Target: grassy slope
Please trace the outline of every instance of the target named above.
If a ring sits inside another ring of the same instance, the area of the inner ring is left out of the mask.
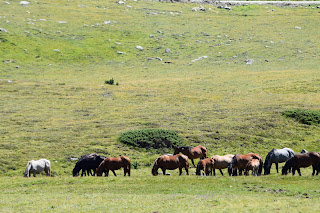
[[[195,185],[200,188],[185,189],[177,177],[150,178],[149,167],[134,172],[132,179],[73,179],[69,176],[74,164],[66,159],[94,152],[107,156],[127,155],[142,166],[149,166],[159,154],[154,150],[142,150],[130,148],[118,143],[117,138],[122,131],[143,128],[165,128],[177,131],[188,145],[202,144],[208,147],[209,155],[231,153],[257,152],[263,156],[274,147],[288,146],[296,151],[303,149],[319,151],[319,127],[302,125],[281,116],[280,112],[286,109],[302,107],[319,110],[318,48],[318,10],[310,8],[281,8],[261,6],[237,7],[231,11],[221,10],[205,5],[207,12],[192,12],[193,4],[174,4],[126,1],[128,7],[109,1],[51,1],[33,3],[27,7],[18,6],[19,1],[10,1],[11,5],[0,3],[0,28],[6,28],[7,33],[0,32],[0,118],[0,160],[1,188],[7,188],[1,195],[4,211],[21,210],[36,203],[47,203],[37,211],[57,208],[59,212],[70,207],[76,210],[92,209],[88,203],[96,203],[99,209],[106,207],[98,201],[103,200],[111,209],[124,211],[126,207],[147,211],[172,211],[183,204],[193,210],[206,211],[214,206],[223,210],[232,209],[229,198],[248,210],[261,209],[262,203],[266,203],[271,209],[301,206],[307,210],[319,204],[319,193],[313,189],[320,179],[310,177],[310,170],[303,171],[304,178],[274,176],[257,178],[240,178],[240,183],[251,181],[255,184],[274,190],[284,187],[292,193],[281,192],[277,202],[273,201],[276,193],[266,193],[244,187],[232,178],[204,179],[204,185],[194,177],[183,177],[184,182]],[[51,159],[55,179],[23,179],[19,177],[8,178],[4,176],[21,176],[27,161],[43,157]],[[104,85],[104,81],[113,78],[120,86]],[[141,200],[155,200],[161,200],[147,207]],[[122,205],[116,205],[110,195],[122,201]],[[252,65],[244,64],[247,59],[255,59]],[[33,193],[37,200],[32,202],[28,193]],[[235,189],[227,189],[233,182],[237,182]],[[133,203],[122,197],[123,190]],[[259,196],[260,202],[254,204],[254,196]],[[304,193],[311,194],[312,199],[305,199]],[[190,62],[202,56],[209,56],[195,62]],[[180,191],[169,195],[176,186]],[[143,46],[144,51],[136,50],[137,45]],[[148,181],[154,190],[143,185]],[[164,61],[147,59],[159,57]],[[75,188],[69,187],[68,183],[75,183]],[[170,48],[171,52],[165,53],[166,48]],[[165,180],[169,180],[165,185],[160,184]],[[60,25],[59,20],[68,22]],[[117,51],[126,52],[121,56]],[[11,59],[11,63],[1,62]],[[172,202],[175,198],[180,202]]]

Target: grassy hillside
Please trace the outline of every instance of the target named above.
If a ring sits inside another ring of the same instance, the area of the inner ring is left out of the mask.
[[[319,152],[319,125],[305,125],[280,115],[284,110],[300,108],[319,110],[319,52],[318,31],[319,9],[310,7],[284,8],[251,5],[234,8],[230,11],[218,9],[211,5],[204,5],[206,12],[192,11],[196,4],[173,4],[138,1],[126,1],[123,6],[115,1],[50,1],[32,2],[27,7],[19,5],[19,1],[1,2],[0,13],[0,28],[6,30],[0,32],[0,113],[1,118],[0,131],[0,175],[21,176],[28,159],[47,158],[51,160],[56,175],[70,175],[74,163],[67,159],[94,152],[106,156],[126,155],[142,167],[149,166],[160,153],[155,150],[137,149],[123,145],[117,139],[122,132],[145,128],[157,128],[174,130],[182,136],[186,145],[205,145],[210,155],[218,154],[256,152],[264,157],[270,149],[287,146],[299,152],[302,148]],[[112,78],[120,85],[103,84]]]

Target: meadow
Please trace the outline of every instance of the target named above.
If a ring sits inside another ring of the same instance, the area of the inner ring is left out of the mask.
[[[311,169],[303,169],[302,177],[282,176],[273,170],[270,177],[212,177],[178,176],[175,172],[170,176],[151,177],[150,166],[162,152],[158,150],[129,147],[119,142],[118,138],[121,133],[131,130],[150,128],[169,129],[175,131],[183,138],[186,145],[194,146],[200,144],[207,147],[209,156],[253,152],[259,153],[263,158],[273,148],[289,147],[299,153],[302,149],[319,152],[319,126],[302,124],[280,114],[285,110],[297,108],[319,110],[319,30],[319,9],[311,6],[295,7],[278,7],[267,5],[256,5],[233,7],[231,11],[204,4],[205,11],[191,11],[197,4],[166,3],[143,1],[128,1],[120,5],[116,1],[88,0],[32,2],[27,6],[18,5],[20,1],[14,0],[0,3],[0,152],[1,212],[32,211],[77,211],[95,210],[99,211],[168,212],[199,212],[253,210],[262,211],[308,211],[319,208],[319,177],[311,177]],[[138,169],[133,171],[132,177],[85,178],[72,178],[71,172],[75,162],[71,158],[94,152],[104,156],[127,155]],[[22,174],[29,159],[48,158],[52,164],[52,177],[23,178]],[[112,78],[117,85],[104,84]]]

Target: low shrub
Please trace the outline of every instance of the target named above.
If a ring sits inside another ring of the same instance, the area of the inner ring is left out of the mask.
[[[295,109],[291,110],[287,110],[281,113],[284,115],[284,116],[292,118],[299,122],[303,124],[312,125],[316,125],[320,124],[320,111],[313,110],[307,109]]]
[[[171,149],[182,144],[182,140],[180,136],[175,132],[171,130],[157,129],[143,129],[139,130],[134,130],[122,133],[119,137],[119,141],[124,144],[136,147],[143,148],[164,149]]]

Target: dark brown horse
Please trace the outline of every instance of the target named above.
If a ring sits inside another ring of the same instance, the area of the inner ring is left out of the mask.
[[[198,162],[196,171],[196,175],[201,175],[201,171],[203,171],[203,173],[207,176],[212,175],[213,167],[214,160],[211,158],[205,158],[207,159],[203,159]]]
[[[301,177],[301,175],[300,168],[304,168],[308,167],[312,165],[313,170],[312,175],[314,175],[316,171],[316,175],[318,175],[320,170],[320,157],[319,153],[313,152],[307,152],[309,153],[295,155],[295,156],[288,160],[282,170],[282,175],[287,175],[290,168],[292,168],[292,175],[296,175],[295,174],[296,169]]]
[[[245,155],[242,155],[236,154],[229,165],[228,171],[230,176],[236,176],[237,174],[237,168],[239,171],[239,175],[242,175],[242,171],[244,171],[248,163],[253,159],[258,159],[260,163],[259,168],[258,175],[261,175],[263,163],[262,157],[260,155],[253,153],[249,153]]]
[[[177,147],[176,146],[174,153],[174,155],[181,153],[185,155],[191,160],[194,167],[195,167],[195,165],[193,159],[199,158],[201,159],[205,159],[207,156],[207,149],[204,147],[200,145],[196,147],[183,146]]]
[[[179,175],[183,174],[182,173],[182,169],[185,168],[187,175],[189,175],[188,170],[189,165],[188,158],[188,157],[182,154],[178,154],[176,155],[171,156],[167,155],[163,155],[156,159],[153,166],[152,171],[152,175],[156,176],[157,174],[158,176],[158,171],[159,167],[163,172],[163,175],[166,175],[166,170],[173,170],[179,168]]]
[[[109,157],[104,159],[101,163],[97,169],[96,174],[97,172],[97,176],[102,176],[102,173],[105,172],[105,176],[108,176],[110,170],[113,172],[114,176],[117,176],[114,170],[118,170],[123,167],[124,169],[124,175],[125,177],[127,173],[129,177],[130,175],[131,165],[130,160],[128,157],[124,156],[119,156],[121,157]]]

